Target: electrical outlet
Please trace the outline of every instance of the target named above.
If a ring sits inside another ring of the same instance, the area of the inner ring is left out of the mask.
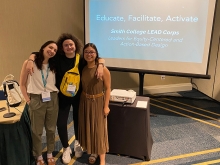
[[[161,80],[165,80],[165,75],[161,75]]]

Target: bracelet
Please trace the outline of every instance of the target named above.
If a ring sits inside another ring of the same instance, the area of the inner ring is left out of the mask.
[[[104,63],[98,63],[98,65],[102,65],[104,68]]]
[[[27,60],[30,61],[34,62],[34,60],[30,59]]]

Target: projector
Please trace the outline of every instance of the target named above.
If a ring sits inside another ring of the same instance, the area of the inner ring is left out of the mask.
[[[129,103],[133,103],[135,101],[136,97],[136,92],[132,90],[128,90],[127,92],[127,90],[117,89],[113,89],[110,94],[110,101],[118,102]]]

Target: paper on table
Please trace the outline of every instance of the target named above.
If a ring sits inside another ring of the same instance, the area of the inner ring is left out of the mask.
[[[143,108],[147,108],[147,103],[149,102],[145,101],[137,101],[137,103],[136,107]]]

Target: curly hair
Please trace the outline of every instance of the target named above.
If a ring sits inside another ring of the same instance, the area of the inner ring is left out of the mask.
[[[78,38],[71,34],[67,33],[62,33],[64,34],[61,34],[57,41],[58,48],[58,52],[63,55],[65,55],[64,51],[63,50],[63,43],[64,41],[69,39],[73,41],[75,43],[76,49],[75,53],[79,53],[80,55],[82,47],[83,46],[81,40],[78,39]]]
[[[35,63],[38,69],[41,70],[42,70],[42,67],[44,59],[44,53],[43,55],[44,48],[53,43],[57,45],[58,44],[54,41],[50,40],[50,41],[45,42],[41,47],[38,53],[36,54],[35,59]],[[49,62],[49,67],[51,71],[55,72],[55,64],[54,57],[53,57],[49,59],[48,64]]]

